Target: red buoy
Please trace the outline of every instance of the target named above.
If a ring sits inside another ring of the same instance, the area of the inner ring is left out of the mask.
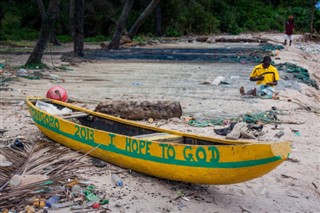
[[[50,99],[58,100],[60,101],[67,102],[68,98],[68,96],[67,92],[63,87],[59,86],[54,86],[50,88],[47,92],[46,97]]]

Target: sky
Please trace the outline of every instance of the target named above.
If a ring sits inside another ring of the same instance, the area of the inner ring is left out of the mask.
[[[320,1],[318,1],[316,5],[316,8],[320,9]]]

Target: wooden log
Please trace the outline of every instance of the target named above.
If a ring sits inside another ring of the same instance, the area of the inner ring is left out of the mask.
[[[136,120],[141,120],[150,118],[159,119],[166,119],[174,117],[180,118],[182,114],[182,110],[181,106],[179,102],[169,101],[154,101],[156,102],[144,101],[140,102],[134,101],[124,101],[118,100],[114,101],[110,100],[99,104],[94,111],[100,112],[111,115],[120,117],[125,119]]]

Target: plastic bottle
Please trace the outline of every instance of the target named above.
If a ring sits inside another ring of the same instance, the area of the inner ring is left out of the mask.
[[[59,203],[57,202],[61,199],[60,198],[59,196],[52,196],[47,200],[46,201],[46,207],[51,208],[53,203]]]
[[[112,174],[111,177],[112,182],[117,186],[121,187],[122,185],[123,187],[123,182],[121,178],[116,174]]]
[[[82,193],[82,189],[81,186],[80,186],[76,184],[77,185],[72,186],[71,190],[72,194],[77,195]]]

